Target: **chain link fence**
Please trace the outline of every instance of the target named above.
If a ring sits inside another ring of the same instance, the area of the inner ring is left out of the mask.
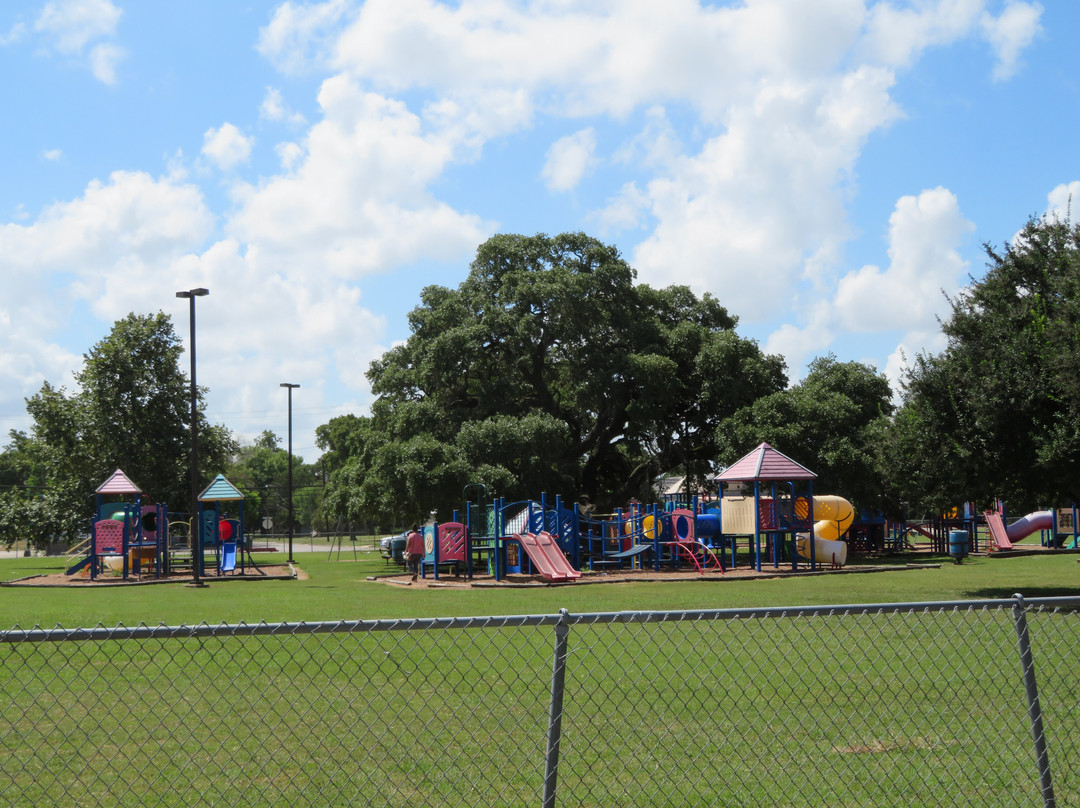
[[[1080,599],[1024,600],[808,608],[554,615],[321,623],[0,631],[4,701],[0,727],[0,804],[12,806],[545,806],[971,806],[1080,805],[1080,708],[1077,697]]]

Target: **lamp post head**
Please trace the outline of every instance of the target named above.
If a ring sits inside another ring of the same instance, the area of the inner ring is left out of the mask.
[[[209,294],[209,290],[201,287],[185,291],[179,291],[175,293],[175,297],[186,299],[201,296],[205,296]]]
[[[299,388],[300,386],[299,384],[289,383],[281,383],[279,386],[283,388]]]

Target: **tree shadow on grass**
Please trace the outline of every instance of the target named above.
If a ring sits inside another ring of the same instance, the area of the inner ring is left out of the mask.
[[[966,597],[976,599],[1011,599],[1019,590],[1025,599],[1057,597],[1080,597],[1080,585],[1073,587],[987,587],[963,592]]]

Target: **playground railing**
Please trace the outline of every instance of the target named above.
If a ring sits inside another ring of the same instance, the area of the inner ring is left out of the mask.
[[[1080,598],[1021,599],[810,607],[299,623],[14,630],[0,631],[5,706],[0,716],[0,803],[9,806],[445,806],[928,806],[1080,805],[1080,704],[1074,684],[1080,656]]]

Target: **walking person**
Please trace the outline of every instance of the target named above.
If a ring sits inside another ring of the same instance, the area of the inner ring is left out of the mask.
[[[408,567],[412,574],[410,580],[417,581],[420,563],[425,553],[425,546],[424,537],[419,529],[419,525],[414,523],[410,532],[407,537],[405,551],[407,558]]]

